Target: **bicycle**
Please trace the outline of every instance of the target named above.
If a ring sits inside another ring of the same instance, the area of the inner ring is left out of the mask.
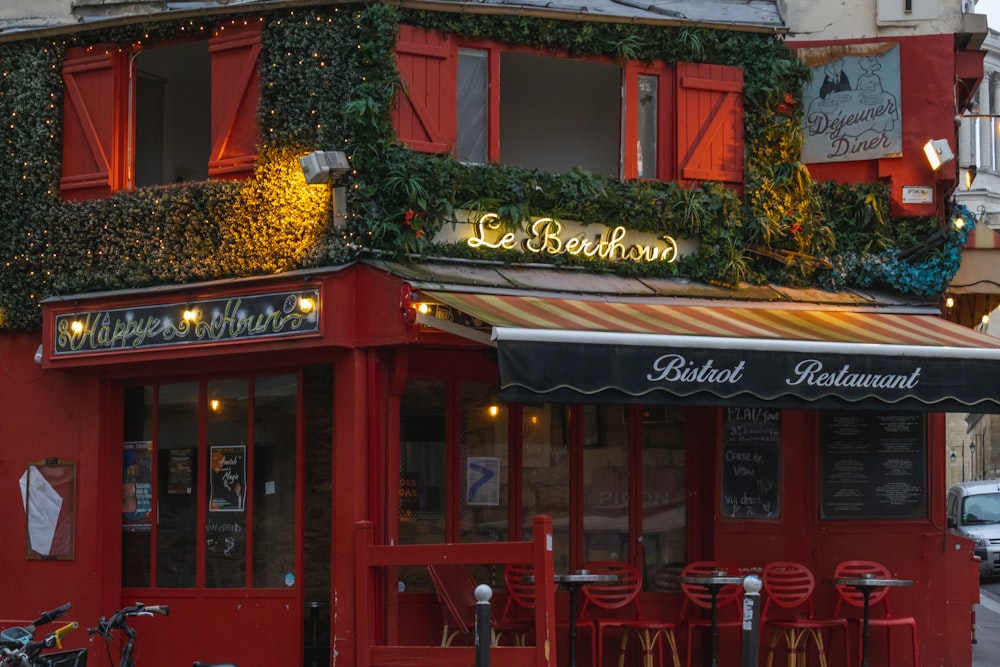
[[[48,649],[57,648],[62,649],[62,638],[70,631],[78,627],[76,622],[68,623],[49,633],[41,640],[34,639],[37,628],[50,623],[65,615],[71,607],[70,602],[54,609],[43,612],[35,621],[26,626],[16,626],[0,631],[0,667],[85,667],[87,649],[78,649],[49,653],[42,653]]]
[[[119,644],[119,659],[116,667],[136,667],[135,658],[136,653],[137,631],[128,622],[128,618],[134,616],[151,616],[155,614],[166,616],[171,612],[168,605],[145,605],[137,602],[135,605],[115,611],[110,618],[100,617],[97,626],[86,629],[92,640],[96,634],[105,640],[104,644],[107,651],[108,665],[115,666],[111,648],[112,644]],[[195,661],[192,667],[238,667],[232,663],[211,663]]]

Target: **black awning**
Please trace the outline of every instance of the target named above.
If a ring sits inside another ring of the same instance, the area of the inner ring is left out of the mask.
[[[970,412],[1000,412],[1000,340],[927,313],[728,302],[689,304],[549,296],[426,291],[420,296],[463,313],[466,320],[492,325],[492,337],[498,349],[502,399],[526,402],[619,402],[754,405],[813,408],[859,408]],[[434,317],[423,322],[435,327]]]

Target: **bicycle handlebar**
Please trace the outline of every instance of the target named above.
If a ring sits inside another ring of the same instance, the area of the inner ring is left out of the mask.
[[[55,630],[51,635],[57,648],[62,648],[62,639],[65,634],[79,627],[77,622],[70,622]]]
[[[51,610],[43,612],[39,617],[32,625],[37,626],[53,622],[66,614],[71,609],[71,603],[68,602],[60,606]]]
[[[148,615],[157,614],[167,616],[170,609],[168,605],[145,605],[137,602],[134,606],[128,607],[115,611],[109,619],[100,618],[97,627],[88,628],[87,631],[90,635],[98,634],[107,637],[111,631],[127,627],[127,617],[131,616]]]

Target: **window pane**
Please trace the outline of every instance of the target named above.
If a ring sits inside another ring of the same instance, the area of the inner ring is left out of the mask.
[[[512,52],[501,53],[500,74],[500,160],[503,164],[558,173],[567,172],[576,167],[617,178],[620,174],[621,94],[621,69],[615,65]]]
[[[296,375],[257,378],[254,385],[254,411],[253,490],[251,498],[253,518],[253,587],[285,588],[295,581],[296,471],[297,400],[298,388]]]
[[[152,460],[153,428],[152,411],[153,391],[151,386],[138,387],[125,387],[124,394],[123,504],[122,586],[147,587],[151,582],[151,525],[154,509],[152,505]]]
[[[488,160],[488,53],[482,50],[470,49],[459,49],[457,81],[457,126],[456,157],[459,161],[484,165]]]
[[[144,48],[136,58],[136,75],[134,171],[135,186],[158,185],[206,179],[211,145],[210,122],[211,100],[210,62],[207,39],[152,48]]]
[[[676,587],[667,575],[678,572],[680,567],[686,560],[686,500],[685,455],[683,436],[684,410],[665,406],[644,406],[643,411],[642,438],[643,502],[643,538],[642,543],[645,578],[651,590],[672,590]]]
[[[207,426],[208,502],[206,508],[205,587],[242,587],[246,585],[246,529],[245,506],[247,482],[247,455],[248,383],[244,378],[209,382],[207,386]]]
[[[480,384],[463,384],[461,388],[461,454],[460,467],[462,496],[461,501],[461,530],[460,541],[508,541],[507,519],[509,480],[508,451],[508,411],[506,406],[499,403],[493,386]]]
[[[629,561],[629,488],[628,429],[627,410],[621,406],[589,406],[583,406],[583,529],[585,562],[610,560]]]
[[[155,585],[162,587],[194,587],[195,583],[197,475],[198,417],[198,385],[193,383],[161,385],[158,392],[157,480],[157,522],[156,526],[157,572]]]
[[[446,384],[437,382],[410,382],[401,397],[401,420],[399,494],[399,544],[443,543],[446,539],[445,512],[446,492]],[[432,590],[424,567],[401,567],[397,574],[406,591],[425,591]]]
[[[305,601],[329,601],[331,581],[331,541],[330,516],[333,500],[332,487],[333,465],[333,428],[334,410],[333,367],[328,365],[305,368],[303,375],[303,418],[305,422],[305,461],[309,464],[304,467],[305,495],[303,517],[306,548],[303,555],[303,580],[302,585]]]
[[[658,98],[658,77],[650,75],[639,75],[638,80],[637,137],[637,177],[653,179],[657,177],[657,132]]]
[[[400,511],[399,541],[403,544],[428,543],[443,543],[445,539],[446,441],[445,415],[446,407],[446,392],[444,383],[428,382],[408,383],[401,400]]]
[[[552,516],[554,539],[554,564],[557,571],[569,571],[569,550],[570,456],[567,435],[569,407],[555,405],[524,405],[522,409],[522,428],[523,438],[522,467],[523,539],[531,539],[534,515],[545,514]]]

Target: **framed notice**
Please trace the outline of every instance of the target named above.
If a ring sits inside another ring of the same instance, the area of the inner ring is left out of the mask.
[[[467,461],[467,505],[499,506],[500,486],[500,459],[495,457],[469,457]]]
[[[822,415],[820,468],[821,496],[821,518],[861,520],[872,519],[914,519],[927,517],[927,479],[925,414],[916,412],[826,411]]]
[[[75,515],[76,463],[49,459],[30,464],[20,478],[22,500],[27,519],[26,524],[26,559],[47,559],[70,560],[74,558],[74,537]]]
[[[780,515],[781,429],[781,411],[776,409],[730,407],[724,409],[721,460],[721,493],[720,512],[723,517],[759,519],[777,519]]]

